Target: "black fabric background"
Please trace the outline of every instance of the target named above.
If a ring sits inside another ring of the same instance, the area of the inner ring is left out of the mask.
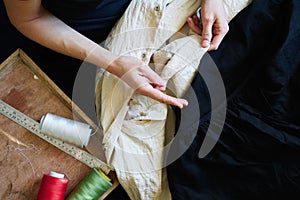
[[[199,159],[198,153],[207,129],[208,119],[204,117],[199,119],[197,134],[192,144],[184,154],[167,168],[170,188],[174,200],[183,199],[195,199],[199,200],[218,199],[234,200],[247,199],[299,199],[300,191],[300,91],[300,0],[254,0],[251,4],[236,16],[230,23],[230,30],[218,50],[209,53],[220,71],[225,85],[227,96],[227,113],[224,128],[218,143],[206,157]],[[207,89],[199,73],[194,80],[190,89],[196,91],[199,105],[202,109],[201,116],[207,116],[210,112],[210,100],[207,96]],[[179,125],[182,111],[176,109],[177,121],[177,128]],[[171,151],[176,151],[180,148],[176,142],[172,147]],[[193,133],[181,129],[187,137]]]

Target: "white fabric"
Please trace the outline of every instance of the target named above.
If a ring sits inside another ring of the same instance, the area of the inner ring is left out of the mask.
[[[96,93],[96,105],[98,117],[104,133],[103,146],[108,163],[115,168],[119,181],[132,200],[142,199],[146,200],[159,199],[166,200],[171,198],[164,168],[163,157],[165,143],[170,141],[170,135],[174,135],[174,117],[167,105],[158,102],[147,97],[135,94],[133,90],[113,75],[107,72],[99,71],[98,75]],[[133,0],[125,13],[114,28],[106,41],[106,47],[111,51],[117,54],[134,56],[149,64],[162,78],[168,81],[168,92],[182,96],[191,83],[201,58],[207,49],[199,47],[200,37],[191,30],[186,23],[187,17],[192,15],[200,5],[200,1],[196,0]],[[225,11],[230,21],[240,10],[249,4],[251,0],[224,0]]]

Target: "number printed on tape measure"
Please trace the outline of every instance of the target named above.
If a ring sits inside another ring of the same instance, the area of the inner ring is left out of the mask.
[[[99,168],[104,172],[107,174],[113,169],[105,163],[96,157],[81,149],[77,147],[47,135],[41,132],[40,125],[40,124],[31,118],[7,104],[4,101],[0,100],[0,108],[1,114],[2,114],[10,119],[38,136],[61,150],[66,153],[88,166],[92,168]]]

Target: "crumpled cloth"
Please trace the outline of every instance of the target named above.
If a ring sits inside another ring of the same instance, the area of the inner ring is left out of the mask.
[[[104,133],[103,146],[108,164],[114,167],[119,181],[131,199],[161,199],[166,200],[171,198],[165,171],[165,156],[168,150],[167,145],[171,141],[174,134],[174,115],[170,106],[156,101],[150,98],[136,94],[129,86],[108,72],[99,69],[97,76],[96,85],[96,108],[99,121]],[[191,0],[159,0],[155,1],[143,0],[133,0],[122,17],[116,25],[105,42],[105,47],[116,54],[136,57],[144,61],[168,83],[166,92],[181,97],[190,85],[198,67],[200,61],[207,49],[200,47],[200,36],[193,32],[188,26],[186,22],[187,17],[193,15],[199,6],[201,1]],[[224,6],[229,20],[233,18],[238,12],[249,4],[250,0],[225,0]]]

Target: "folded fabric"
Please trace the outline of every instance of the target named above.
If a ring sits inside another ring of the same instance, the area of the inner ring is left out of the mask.
[[[108,72],[99,71],[98,75],[96,93],[96,104],[98,116],[104,134],[103,145],[108,163],[115,168],[119,181],[131,199],[162,199],[166,200],[171,198],[165,172],[165,156],[168,152],[168,145],[174,133],[174,118],[172,109],[167,105],[137,94],[123,82]],[[186,23],[187,16],[192,16],[201,3],[195,0],[159,0],[155,1],[141,0],[133,0],[123,16],[114,28],[107,39],[105,45],[109,50],[117,54],[133,56],[139,58],[145,62],[164,79],[168,82],[167,93],[182,96],[190,85],[202,56],[208,50],[200,47],[200,36],[193,32]],[[227,0],[225,4],[227,13],[230,19],[240,10],[248,5],[250,1],[242,0],[238,2],[231,0]]]

